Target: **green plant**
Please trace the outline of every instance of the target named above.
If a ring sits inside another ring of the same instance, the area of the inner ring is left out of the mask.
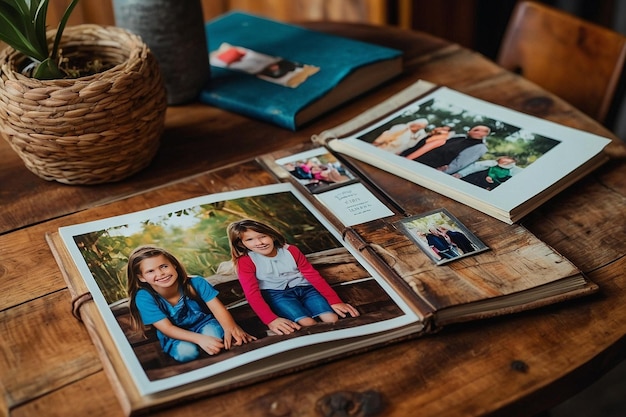
[[[33,61],[32,77],[39,79],[55,79],[67,77],[67,72],[61,69],[62,60],[59,46],[63,31],[70,15],[78,2],[78,0],[72,0],[66,9],[60,21],[54,41],[50,50],[46,34],[46,22],[49,0],[0,0],[0,39],[16,50],[21,52]]]

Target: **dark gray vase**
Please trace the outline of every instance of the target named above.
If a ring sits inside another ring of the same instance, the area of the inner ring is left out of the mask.
[[[201,3],[200,0],[113,0],[116,25],[128,29],[141,37],[156,57],[166,86],[168,104],[172,105],[185,103],[196,99],[201,89],[209,81],[210,73],[207,44]]]

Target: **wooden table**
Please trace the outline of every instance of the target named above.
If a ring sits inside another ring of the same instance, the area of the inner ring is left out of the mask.
[[[528,416],[554,405],[578,392],[622,360],[626,351],[626,149],[609,131],[556,97],[502,69],[479,54],[422,33],[368,26],[315,23],[312,28],[398,48],[405,52],[406,74],[295,133],[196,103],[168,109],[165,133],[159,155],[145,171],[119,183],[95,186],[69,186],[44,181],[29,173],[4,141],[0,145],[0,278],[3,290],[0,299],[0,415],[83,415],[119,416],[122,412],[85,328],[70,313],[70,295],[43,235],[65,225],[149,207],[184,198],[238,187],[235,163],[281,148],[307,143],[311,135],[343,122],[421,78],[540,117],[613,138],[611,161],[528,216],[522,223],[587,273],[602,289],[599,295],[511,316],[449,327],[435,335],[400,343],[204,399],[164,411],[160,415],[262,416],[315,415],[315,403],[323,396],[341,391],[380,393],[384,401],[380,414],[371,410],[335,415],[369,415],[472,416],[483,415]],[[524,362],[528,368],[515,368],[515,360]],[[229,165],[226,169],[208,172]]]

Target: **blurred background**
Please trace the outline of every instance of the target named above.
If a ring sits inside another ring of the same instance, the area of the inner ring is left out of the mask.
[[[517,0],[295,0],[201,0],[205,21],[230,10],[237,9],[280,20],[294,22],[310,20],[342,21],[395,26],[423,31],[459,44],[479,52],[495,61],[503,34]],[[539,0],[537,1],[563,10],[605,27],[626,35],[626,0]],[[114,24],[112,0],[84,0],[79,3],[70,20],[69,24],[87,23]],[[617,94],[615,110],[604,124],[622,139],[626,141],[626,97],[623,86]],[[55,26],[70,0],[50,0],[49,23]]]
[[[293,21],[304,20],[322,20],[358,22],[382,25],[392,25],[424,31],[457,43],[480,52],[491,58],[495,58],[500,40],[517,0],[306,0],[201,0],[203,8],[205,21],[234,8],[281,20]],[[626,0],[539,0],[538,1],[561,9],[607,27],[626,34]],[[114,24],[113,8],[110,0],[84,0],[79,3],[70,20],[74,24],[82,22]],[[70,0],[50,0],[50,23],[55,24]]]

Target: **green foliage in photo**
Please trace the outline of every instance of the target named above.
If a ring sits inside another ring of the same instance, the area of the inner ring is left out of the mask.
[[[171,252],[182,262],[189,274],[209,277],[215,274],[222,263],[230,261],[231,257],[226,229],[229,223],[246,218],[252,218],[269,224],[284,234],[287,241],[297,246],[306,254],[342,246],[331,233],[289,192],[241,198],[188,208],[154,219],[144,219],[138,224],[124,225],[76,236],[75,241],[93,276],[109,305],[126,297],[126,267],[129,254],[138,246],[148,244],[162,247]]]

